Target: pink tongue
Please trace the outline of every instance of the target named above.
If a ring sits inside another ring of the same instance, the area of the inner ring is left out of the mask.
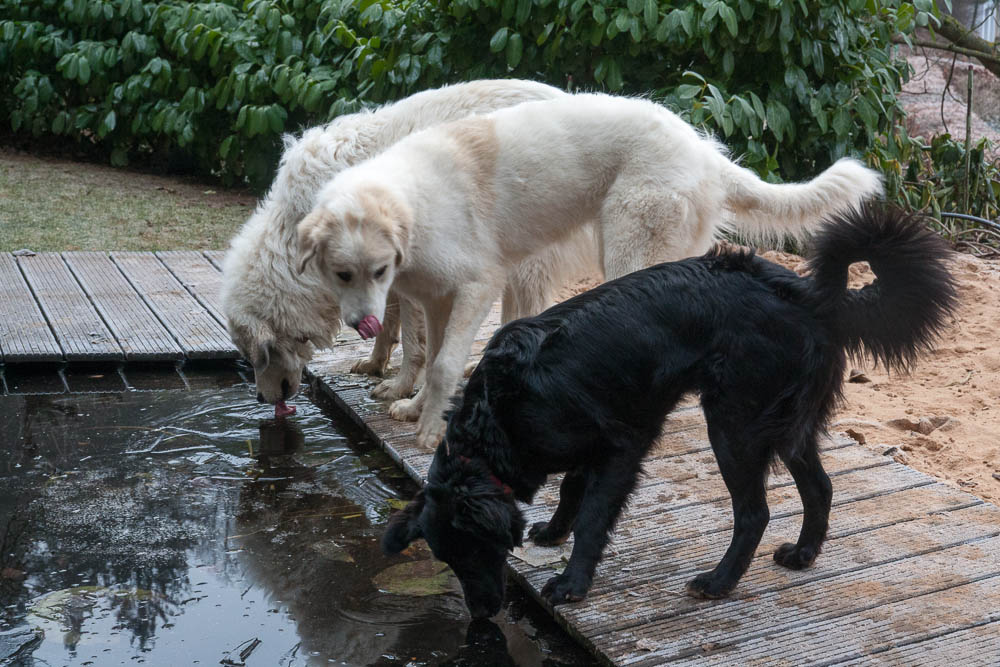
[[[284,417],[290,415],[294,415],[296,412],[296,406],[288,406],[284,401],[280,401],[275,404],[275,417],[278,418]]]
[[[357,328],[360,335],[363,339],[367,339],[376,336],[383,328],[377,317],[373,315],[368,315],[362,319]]]

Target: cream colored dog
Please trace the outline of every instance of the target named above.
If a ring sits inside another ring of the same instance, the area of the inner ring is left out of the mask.
[[[231,336],[242,353],[253,363],[259,400],[274,403],[296,394],[305,364],[311,357],[314,347],[327,347],[340,329],[341,311],[338,299],[318,273],[295,273],[296,225],[313,207],[317,191],[337,173],[378,153],[413,132],[438,123],[531,100],[566,97],[567,93],[540,83],[515,80],[486,80],[454,85],[420,93],[379,109],[340,117],[328,125],[307,130],[300,138],[287,139],[279,170],[269,193],[232,242],[224,264],[222,301]],[[512,267],[504,299],[504,320],[536,313],[552,303],[554,291],[566,280],[596,264],[596,243],[585,233],[575,235],[570,242]],[[409,304],[402,304],[404,363],[398,375],[376,387],[376,395],[394,398],[410,395],[423,364],[422,315]],[[357,363],[353,371],[382,375],[398,335],[400,313],[391,305],[369,359]]]
[[[646,100],[591,94],[521,104],[484,116],[448,123],[412,135],[371,160],[341,173],[320,191],[315,209],[298,225],[299,271],[315,260],[348,321],[383,315],[390,286],[425,309],[429,360],[424,389],[413,399],[397,400],[391,407],[392,416],[409,420],[419,413],[418,443],[427,449],[437,445],[444,431],[442,416],[459,379],[475,333],[504,284],[506,267],[549,245],[557,245],[587,220],[597,220],[604,273],[609,280],[656,263],[706,252],[721,229],[730,227],[755,237],[802,233],[825,215],[848,208],[881,191],[880,177],[854,160],[843,159],[806,184],[771,185],[730,161],[720,146],[664,108]]]

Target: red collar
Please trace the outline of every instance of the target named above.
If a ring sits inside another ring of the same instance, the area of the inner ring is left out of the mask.
[[[513,495],[513,490],[509,485],[503,482],[491,471],[489,471],[491,481],[507,495]],[[459,455],[458,457],[461,462],[465,464],[471,463],[471,459],[463,455]]]

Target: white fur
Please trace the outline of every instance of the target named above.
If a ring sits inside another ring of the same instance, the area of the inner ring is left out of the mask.
[[[599,244],[605,276],[612,279],[647,266],[706,252],[726,225],[756,235],[799,235],[827,214],[850,207],[881,191],[880,177],[853,160],[842,160],[807,184],[769,185],[728,159],[722,147],[661,106],[646,100],[591,94],[526,103],[413,134],[377,157],[341,173],[319,193],[316,209],[299,225],[300,252],[313,252],[320,243],[332,264],[327,280],[351,252],[347,242],[374,254],[391,226],[406,241],[401,265],[394,268],[393,290],[422,306],[426,316],[429,367],[424,389],[415,399],[396,402],[390,410],[394,417],[411,418],[421,410],[417,441],[424,447],[435,446],[443,433],[442,413],[457,382],[476,331],[504,284],[505,268],[546,246],[559,246],[571,231],[598,219]],[[384,312],[386,289],[357,282],[337,286],[343,300],[351,291],[352,317]]]
[[[287,136],[281,162],[272,188],[232,242],[223,267],[222,301],[232,338],[254,365],[259,396],[272,403],[285,398],[281,381],[286,381],[293,395],[298,388],[303,367],[312,354],[307,339],[320,348],[331,344],[340,327],[339,303],[317,273],[308,271],[300,275],[295,271],[296,225],[313,207],[316,192],[337,173],[378,153],[415,131],[442,122],[531,100],[565,97],[566,93],[541,83],[515,80],[483,80],[426,91],[378,109],[340,117],[327,125],[306,130],[299,138]],[[534,313],[551,304],[554,290],[569,276],[597,260],[593,241],[579,233],[566,247],[555,250],[549,256],[530,259],[511,271],[510,305],[505,304],[506,318]],[[396,380],[381,387],[381,394],[395,398],[410,393],[423,358],[422,350],[407,349],[407,344],[420,345],[419,332],[408,331],[404,322],[404,369]],[[378,341],[372,359],[356,368],[373,371],[383,368],[394,341]]]

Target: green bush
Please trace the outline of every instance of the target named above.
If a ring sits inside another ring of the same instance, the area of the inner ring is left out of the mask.
[[[845,154],[858,154],[900,176],[889,183],[895,198],[912,206],[921,181],[952,184],[957,173],[950,162],[926,158],[965,149],[949,141],[947,150],[922,150],[893,125],[902,114],[896,96],[909,71],[904,61],[893,58],[890,38],[936,21],[934,1],[815,0],[450,0],[249,0],[245,3],[120,0],[0,0],[0,97],[15,132],[64,136],[107,155],[113,164],[152,159],[175,150],[189,156],[200,171],[261,186],[268,183],[280,149],[280,134],[446,82],[475,78],[517,76],[569,87],[651,95],[713,133],[769,181],[805,179]],[[999,183],[979,156],[977,167],[983,172],[974,210],[995,215]],[[939,207],[953,206],[937,187],[931,188]]]

